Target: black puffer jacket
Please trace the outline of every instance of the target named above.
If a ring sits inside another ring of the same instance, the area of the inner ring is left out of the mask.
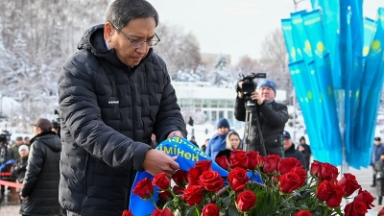
[[[288,121],[289,117],[286,105],[278,103],[274,101],[270,103],[263,102],[263,104],[252,107],[252,115],[250,132],[248,136],[248,140],[244,140],[243,143],[249,143],[251,150],[259,151],[262,156],[262,147],[260,141],[259,134],[257,130],[256,119],[259,116],[259,121],[260,127],[264,141],[265,146],[267,155],[272,154],[276,154],[282,156],[284,155],[283,142],[283,138],[282,136],[286,122]],[[235,107],[235,118],[240,121],[246,121],[245,108],[245,99],[237,97]]]
[[[155,133],[158,141],[165,140],[171,131],[178,130],[186,136],[185,124],[181,115],[174,89],[171,84],[165,63],[150,49],[147,55],[138,66],[132,68],[123,64],[117,57],[114,49],[107,50],[103,36],[103,25],[99,25],[88,30],[81,40],[78,46],[80,50],[65,63],[59,79],[59,99],[62,121],[61,136],[63,147],[61,158],[60,204],[66,209],[84,215],[120,216],[127,207],[128,197],[136,172],[143,170],[143,164],[146,154],[151,148],[151,134]]]
[[[59,137],[52,132],[45,132],[36,136],[31,141],[31,145],[28,160],[27,171],[23,183],[20,195],[24,197],[28,197],[27,201],[22,201],[20,210],[20,214],[25,215],[56,215],[60,214],[60,206],[58,200],[58,187],[60,174],[59,173],[59,167],[61,144]]]
[[[28,159],[28,154],[27,156],[20,158],[19,157],[13,165],[12,164],[11,171],[11,175],[20,183],[22,183],[24,179],[26,171]]]

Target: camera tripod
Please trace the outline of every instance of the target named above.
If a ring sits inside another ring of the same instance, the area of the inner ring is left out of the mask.
[[[257,107],[255,103],[251,99],[246,97],[245,106],[245,123],[243,141],[243,151],[248,152],[249,152],[249,147],[250,143],[249,136],[251,128],[251,124],[253,117],[252,113],[252,109],[253,107],[256,111],[257,114]],[[260,127],[259,119],[257,115],[256,115],[254,119],[255,119],[257,129],[258,137],[260,138],[260,142],[262,150],[261,155],[266,156],[266,151],[264,143],[264,141]]]

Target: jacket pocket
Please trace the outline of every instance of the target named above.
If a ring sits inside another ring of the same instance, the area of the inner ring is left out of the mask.
[[[269,147],[280,147],[281,143],[281,135],[277,134],[269,136],[265,138],[264,139],[264,144]]]

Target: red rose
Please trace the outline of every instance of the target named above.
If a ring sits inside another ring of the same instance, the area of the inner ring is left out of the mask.
[[[191,185],[198,185],[198,182],[200,174],[201,174],[197,168],[190,168],[188,173],[187,176],[188,184]]]
[[[255,170],[256,168],[257,167],[261,165],[262,161],[258,151],[251,151],[253,150],[250,151],[246,153],[248,162],[248,169],[251,170]]]
[[[244,168],[242,169],[247,169],[248,167],[248,163],[247,156],[245,152],[241,150],[232,150],[230,154],[230,158],[229,159],[230,163],[230,167],[233,169],[237,167]]]
[[[187,182],[187,172],[182,170],[177,170],[175,174],[172,177],[172,178],[176,184],[180,186],[184,186]]]
[[[296,158],[292,157],[288,157],[288,158],[281,159],[278,165],[278,171],[279,171],[281,175],[283,175],[291,171],[292,168],[297,167],[302,167],[301,162]]]
[[[130,210],[124,210],[122,214],[122,216],[133,216],[133,215]]]
[[[168,177],[167,177],[165,172],[160,172],[162,173],[157,174],[152,181],[152,184],[156,186],[161,190],[165,190],[169,188],[170,184],[170,181]]]
[[[212,203],[210,203],[205,206],[204,207],[202,210],[202,216],[218,216],[220,215],[220,211],[219,207]]]
[[[341,203],[343,194],[344,194],[344,190],[339,186],[334,184],[334,183],[327,181],[329,180],[324,180],[324,181],[320,183],[317,189],[316,194],[317,198],[322,201],[325,201],[329,207],[336,208],[334,207],[339,207]]]
[[[138,182],[133,191],[133,193],[137,195],[142,199],[147,199],[153,195],[154,191],[151,180],[148,178],[144,178],[144,179]]]
[[[337,184],[343,188],[344,190],[344,196],[349,196],[353,193],[358,189],[361,189],[361,187],[356,180],[355,176],[351,174],[347,173],[345,173],[344,176]]]
[[[176,185],[173,187],[173,192],[177,194],[183,194],[183,193],[185,189]]]
[[[168,209],[166,208],[162,210],[158,209],[155,209],[153,213],[152,212],[152,216],[174,216],[173,213]]]
[[[279,160],[280,162],[280,157],[277,155],[268,155],[263,158],[264,165],[263,168],[263,172],[271,174],[272,173],[275,171],[277,171]]]
[[[280,191],[282,191],[284,193],[291,193],[291,192],[299,187],[301,182],[300,178],[296,173],[290,172],[281,176],[280,181]]]
[[[236,201],[238,209],[243,212],[246,212],[250,210],[251,208],[255,206],[257,199],[255,194],[250,190],[246,190],[238,195],[237,201]]]
[[[221,177],[219,173],[215,171],[207,171],[203,172],[199,179],[199,183],[208,191],[213,192],[218,192],[224,185],[224,181]]]
[[[201,174],[205,171],[212,171],[212,170],[211,166],[212,162],[211,160],[203,160],[196,162],[194,165],[194,167],[198,169],[200,174]]]
[[[315,160],[316,161],[313,161],[312,165],[311,163],[310,173],[316,175],[314,176],[319,176],[316,174],[320,173],[321,168],[321,164],[320,162]]]
[[[303,167],[295,167],[293,168],[292,168],[291,172],[296,173],[300,178],[300,186],[303,186],[305,184],[307,177],[307,171],[303,169],[301,168]]]
[[[364,190],[365,191],[360,190],[359,191],[358,195],[354,198],[354,201],[360,201],[366,204],[367,208],[368,209],[370,209],[375,206],[372,204],[374,200],[374,198],[368,191]]]
[[[203,198],[203,187],[199,185],[190,185],[184,190],[183,197],[186,201],[189,206],[192,206],[196,204],[200,204]]]
[[[310,212],[307,210],[301,210],[294,215],[295,216],[312,216],[311,212]]]
[[[327,180],[331,182],[336,182],[336,180],[339,174],[338,170],[334,165],[327,163],[322,163],[320,174],[320,178],[323,180]]]
[[[162,191],[164,192],[159,192],[159,195],[160,199],[166,201],[167,199],[172,197],[171,193],[168,191]]]
[[[215,162],[222,168],[226,170],[228,170],[229,166],[229,162],[226,156],[225,155],[221,155],[223,156],[216,157]]]
[[[241,168],[233,168],[228,175],[228,181],[230,186],[234,191],[238,192],[242,191],[245,187],[249,179],[245,170]]]
[[[377,216],[384,216],[384,206],[379,212]]]
[[[344,210],[345,214],[345,216],[365,216],[368,211],[366,206],[364,202],[358,201],[354,201],[348,204],[347,204]]]

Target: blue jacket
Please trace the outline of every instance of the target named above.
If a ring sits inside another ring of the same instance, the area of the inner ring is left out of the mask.
[[[217,154],[221,151],[226,149],[226,137],[228,133],[221,135],[218,133],[216,133],[210,140],[208,144],[208,146],[205,153],[209,156],[214,160]]]
[[[384,153],[384,147],[381,143],[380,145],[374,145],[372,151],[372,156],[371,165],[374,165],[376,162],[380,160],[380,156],[383,151]]]

